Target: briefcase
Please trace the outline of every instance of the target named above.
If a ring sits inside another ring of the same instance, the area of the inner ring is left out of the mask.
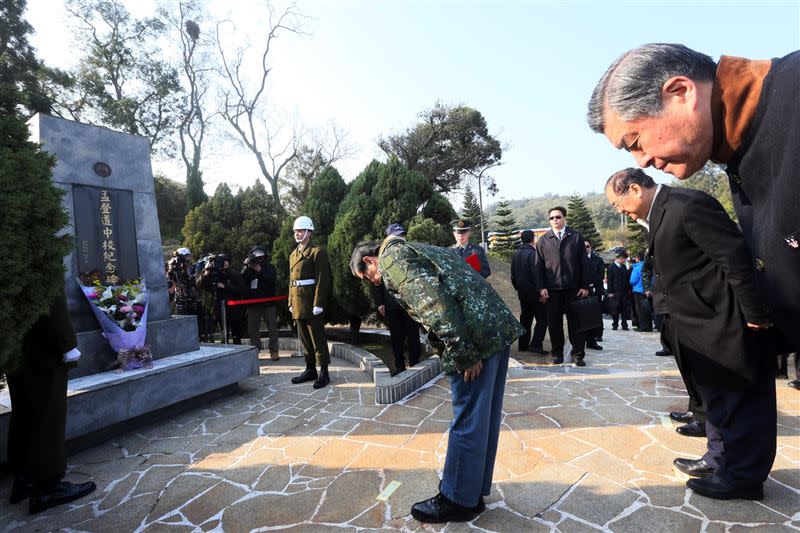
[[[580,332],[587,331],[601,327],[602,323],[602,311],[599,297],[595,296],[580,298],[573,301],[569,304],[570,317],[574,322],[573,330]]]

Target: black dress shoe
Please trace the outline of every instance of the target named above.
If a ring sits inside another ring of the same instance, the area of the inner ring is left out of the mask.
[[[669,351],[663,349],[656,352],[655,353],[656,356],[664,357],[666,356],[670,356],[674,355]]]
[[[696,460],[684,458],[677,458],[673,461],[673,465],[680,471],[692,477],[705,477],[713,475],[716,470],[716,468],[707,463],[704,459],[698,459]]]
[[[622,331],[627,331],[630,329],[626,326],[624,326],[620,329],[622,329]]]
[[[787,385],[791,388],[798,390],[800,390],[800,380],[792,380],[787,383]]]
[[[561,364],[563,364],[564,360],[563,356],[553,356],[552,360],[552,364],[556,365]]]
[[[682,426],[677,427],[676,430],[677,433],[683,436],[694,437],[706,437],[706,432],[705,425],[700,423],[696,421],[692,421]]]
[[[758,484],[741,487],[732,486],[716,476],[706,477],[708,478],[696,479],[690,479],[685,484],[696,493],[709,498],[723,500],[737,499],[754,500],[762,500],[764,497],[763,484]]]
[[[587,342],[585,347],[591,349],[596,350],[603,350],[603,347],[600,345],[595,341],[591,342]]]
[[[412,506],[411,513],[414,518],[420,522],[427,523],[466,522],[472,520],[476,515],[475,508],[464,507],[448,500],[443,494],[440,493],[432,498],[416,503]]]
[[[304,372],[297,376],[292,378],[291,381],[294,384],[298,384],[310,381],[317,380],[318,376],[316,368],[307,368]]]
[[[33,491],[33,484],[25,478],[17,477],[14,481],[9,499],[11,504],[17,504],[29,498]]]
[[[96,489],[96,484],[93,482],[88,482],[77,484],[64,481],[60,481],[47,490],[36,489],[30,497],[29,510],[31,514],[35,514],[50,508],[56,506],[68,503],[88,495]]]
[[[546,353],[542,347],[540,346],[532,346],[528,348],[528,352],[534,353],[540,355],[546,355]]]
[[[692,421],[693,417],[692,413],[688,412],[669,412],[669,418],[675,421],[686,424]]]
[[[313,386],[314,389],[319,389],[324,387],[330,383],[330,379],[327,367],[322,367],[319,377],[314,381]]]
[[[576,367],[582,367],[586,366],[586,364],[584,360],[585,356],[585,352],[580,352],[582,353],[574,354],[570,354]]]

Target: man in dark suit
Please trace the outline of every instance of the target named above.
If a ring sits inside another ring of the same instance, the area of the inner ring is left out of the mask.
[[[715,499],[763,499],[763,486],[774,461],[776,449],[775,347],[771,332],[772,320],[757,288],[752,256],[742,234],[718,202],[707,194],[694,190],[658,185],[640,169],[630,168],[613,174],[606,184],[606,197],[615,208],[648,228],[648,255],[652,258],[655,281],[653,289],[655,310],[665,315],[675,352],[685,358],[707,410],[708,452],[699,460],[677,458],[673,464],[692,477],[686,485],[697,493]]]
[[[67,371],[80,356],[77,346],[77,339],[70,321],[63,289],[55,298],[48,314],[41,317],[25,335],[20,366],[7,375],[12,408],[8,440],[9,461],[15,476],[10,498],[12,505],[29,498],[29,510],[32,514],[79,499],[95,490],[97,486],[92,482],[76,484],[62,480],[66,469],[65,439],[67,399]]]
[[[617,330],[621,322],[622,330],[628,331],[628,312],[629,308],[628,297],[628,293],[630,289],[630,272],[625,263],[628,256],[623,250],[616,253],[614,262],[609,265],[607,271],[607,296],[610,304],[612,319],[612,329]]]
[[[605,295],[604,281],[606,269],[604,261],[598,254],[593,251],[592,243],[588,240],[584,240],[584,245],[588,260],[590,274],[589,295],[595,297],[601,302]],[[597,343],[602,340],[603,330],[602,320],[601,325],[595,329],[587,331],[586,342],[586,347],[591,349],[602,350],[602,346]]]
[[[512,256],[511,269],[511,282],[517,292],[520,305],[520,322],[526,332],[519,338],[518,345],[519,352],[528,351],[544,355],[543,342],[547,328],[547,310],[545,304],[540,301],[539,291],[536,284],[536,250],[532,244],[534,239],[534,231],[524,229],[521,233],[521,244]],[[535,325],[531,339],[531,330],[535,318]]]
[[[547,302],[548,329],[552,346],[553,364],[562,364],[564,345],[563,318],[566,312],[569,338],[572,345],[571,355],[576,366],[585,366],[585,333],[577,330],[573,314],[568,311],[570,304],[578,298],[588,297],[589,277],[588,259],[584,251],[584,237],[578,232],[566,227],[567,211],[563,206],[551,208],[548,217],[552,229],[538,239],[536,246],[537,256],[537,282],[541,298]]]

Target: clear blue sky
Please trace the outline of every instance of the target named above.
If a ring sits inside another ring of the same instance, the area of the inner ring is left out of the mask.
[[[311,0],[298,2],[298,7],[312,18],[305,24],[311,36],[281,38],[274,53],[273,104],[310,126],[321,126],[331,120],[348,130],[359,151],[355,158],[339,165],[346,179],[352,179],[370,159],[381,155],[374,142],[378,136],[400,131],[413,123],[418,112],[437,101],[466,104],[483,112],[492,130],[510,146],[495,174],[501,195],[511,199],[544,194],[600,191],[607,175],[633,163],[628,154],[615,151],[602,136],[590,132],[584,119],[586,104],[596,81],[615,58],[628,49],[649,42],[679,42],[717,58],[723,54],[760,59],[781,56],[800,47],[800,0],[780,2],[620,2],[600,4],[585,2],[479,2],[340,0]],[[40,32],[33,41],[45,59],[57,64],[65,62],[63,40],[54,0],[29,0],[30,21]],[[219,144],[205,174],[247,185],[258,172],[252,157]],[[208,0],[207,5],[217,15],[229,14],[242,34],[257,42],[263,4],[254,0],[231,2]],[[131,10],[140,13],[166,2],[143,2],[131,3]],[[161,164],[164,169],[176,168],[175,177],[180,178],[180,167]],[[653,170],[654,177],[669,178]]]

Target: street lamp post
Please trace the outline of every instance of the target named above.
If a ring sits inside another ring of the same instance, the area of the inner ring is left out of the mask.
[[[484,216],[482,202],[482,191],[481,180],[484,169],[478,175],[478,183],[479,201],[480,217],[480,221],[481,243],[484,251],[487,251],[487,246],[485,241],[484,220]]]

